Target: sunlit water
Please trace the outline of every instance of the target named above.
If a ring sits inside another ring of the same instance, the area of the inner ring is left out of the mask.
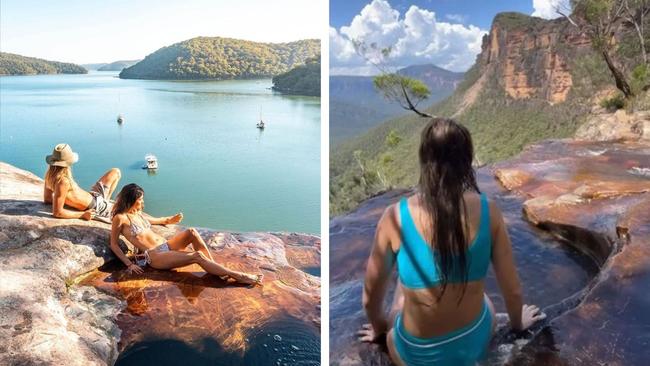
[[[127,183],[134,182],[144,187],[146,211],[154,215],[169,215],[181,210],[185,216],[184,224],[234,231],[290,231],[319,233],[320,198],[320,98],[287,96],[270,91],[271,80],[200,82],[121,80],[112,72],[96,72],[86,75],[53,75],[0,77],[0,160],[30,171],[42,177],[46,169],[45,157],[57,143],[66,142],[81,156],[73,170],[76,181],[87,189],[110,167],[121,168],[122,178],[118,190]],[[142,168],[146,153],[154,153],[160,162],[158,172],[152,175]],[[254,127],[260,117],[260,111],[267,125],[263,132]],[[118,125],[116,119],[120,113],[125,117],[124,125]]]

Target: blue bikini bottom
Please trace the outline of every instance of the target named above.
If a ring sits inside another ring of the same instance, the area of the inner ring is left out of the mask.
[[[430,338],[421,338],[413,336],[406,331],[401,320],[401,313],[396,317],[394,329],[394,344],[397,352],[404,363],[409,366],[430,365],[474,365],[484,357],[491,337],[492,317],[487,304],[484,302],[483,308],[476,320],[468,325],[444,335]]]

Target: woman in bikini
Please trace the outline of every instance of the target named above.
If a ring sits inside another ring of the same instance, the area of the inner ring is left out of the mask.
[[[473,148],[469,131],[451,119],[433,118],[422,131],[419,150],[420,172],[419,192],[387,208],[377,226],[374,245],[368,262],[363,295],[363,304],[370,323],[359,330],[360,341],[375,342],[385,334],[391,359],[398,365],[474,365],[483,358],[495,327],[495,318],[492,304],[484,292],[484,281],[490,263],[492,263],[498,284],[504,297],[512,329],[522,331],[545,317],[536,306],[523,305],[521,290],[513,258],[511,245],[502,216],[497,206],[479,191],[472,165]],[[392,271],[396,265],[399,279],[391,310],[387,317],[383,311],[383,301]]]
[[[263,274],[255,275],[232,270],[216,263],[206,244],[196,229],[191,228],[179,233],[167,240],[150,229],[152,225],[176,224],[182,220],[182,213],[169,217],[155,218],[143,213],[144,203],[144,190],[134,183],[125,186],[118,195],[112,211],[113,216],[110,243],[111,249],[128,268],[129,273],[143,273],[143,269],[129,259],[119,247],[119,236],[122,235],[144,254],[146,263],[154,268],[164,270],[181,267],[192,264],[197,264],[209,273],[224,278],[229,277],[239,282],[247,284],[261,284]],[[184,250],[192,243],[192,251]]]

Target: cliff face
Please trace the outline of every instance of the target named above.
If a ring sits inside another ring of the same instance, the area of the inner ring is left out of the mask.
[[[53,219],[50,207],[42,203],[42,180],[33,174],[0,162],[0,310],[0,365],[50,364],[63,365],[112,365],[118,357],[127,360],[162,358],[168,362],[208,362],[212,364],[273,364],[280,358],[307,362],[319,359],[320,279],[308,273],[320,267],[320,237],[291,233],[232,233],[201,229],[201,233],[219,263],[239,270],[265,274],[264,286],[252,288],[231,283],[207,274],[194,265],[171,271],[157,271],[147,266],[143,275],[128,274],[120,263],[116,263],[108,245],[110,225],[93,221]],[[178,226],[153,226],[156,232],[167,237],[185,228]]]
[[[516,100],[534,98],[544,99],[551,104],[564,102],[574,83],[569,64],[571,58],[591,52],[590,40],[580,34],[564,19],[548,21],[516,13],[502,13],[495,18],[490,32],[483,40],[482,51],[478,59],[482,73],[492,73],[507,96]]]

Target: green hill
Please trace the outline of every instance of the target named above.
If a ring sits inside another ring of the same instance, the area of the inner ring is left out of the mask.
[[[270,77],[284,73],[297,66],[305,63],[307,59],[312,58],[320,54],[320,40],[303,40],[287,43],[263,43],[219,37],[198,37],[162,48],[147,56],[141,61],[134,65],[123,70],[120,74],[120,78],[131,79],[201,80],[213,80],[259,78]]]
[[[308,60],[304,65],[298,66],[285,73],[273,77],[272,81],[274,90],[289,94],[313,96],[320,96],[321,92],[321,69],[320,56]]]
[[[496,17],[489,35],[484,37],[482,49],[474,66],[467,72],[463,81],[450,97],[427,110],[432,115],[452,117],[468,127],[473,137],[477,163],[482,164],[498,161],[515,155],[527,145],[544,139],[570,137],[585,120],[589,109],[597,102],[594,96],[605,87],[612,87],[613,81],[602,58],[592,50],[589,40],[581,36],[563,19],[547,21],[515,13],[503,13]],[[413,114],[390,120],[351,140],[341,143],[330,155],[330,211],[333,216],[348,211],[370,196],[387,189],[397,187],[413,187],[417,182],[419,171],[417,153],[421,129],[429,121]],[[622,46],[634,39],[620,39]]]
[[[106,63],[93,63],[89,64],[82,64],[80,65],[88,70],[97,70],[102,67],[108,64]]]
[[[23,56],[15,54],[0,52],[0,75],[25,75],[48,74],[86,74],[88,70],[76,64],[51,61],[30,57]]]
[[[98,71],[120,71],[135,64],[142,60],[122,60],[120,61],[116,61],[108,64],[102,65],[103,66],[97,68]]]

